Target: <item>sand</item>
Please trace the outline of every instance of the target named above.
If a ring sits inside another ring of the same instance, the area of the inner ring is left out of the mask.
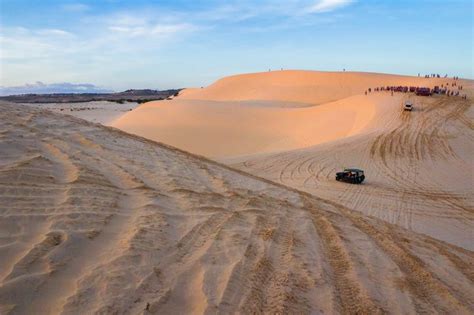
[[[104,101],[93,101],[89,102],[63,103],[24,103],[23,105],[46,109],[59,113],[69,115],[87,120],[93,122],[100,123],[106,125],[111,125],[114,121],[118,119],[123,115],[139,106],[139,104],[134,102],[126,102],[122,104],[114,102]]]
[[[145,104],[116,120],[112,125],[123,130],[155,140],[171,144],[191,152],[216,158],[297,149],[349,136],[358,132],[371,120],[375,111],[374,103],[361,96],[356,96],[343,100],[317,106],[297,103],[258,101],[225,101],[179,100],[163,102],[152,102]],[[338,130],[333,130],[336,124]],[[334,111],[335,106],[338,110]]]
[[[33,108],[1,103],[0,120],[0,308],[1,314],[68,314],[113,313],[123,314],[236,313],[445,313],[468,314],[474,312],[474,253],[356,212],[341,204],[265,180],[174,148],[73,117]]]
[[[357,135],[337,141],[303,149],[258,156],[230,159],[225,162],[246,171],[282,183],[337,202],[363,213],[474,251],[474,164],[472,158],[474,154],[473,120],[474,116],[472,101],[456,99],[411,97],[415,107],[413,112],[402,112],[402,103],[408,96],[396,96],[397,104],[392,104],[393,97],[386,96],[388,102],[379,102],[375,120],[362,132]],[[347,167],[355,167],[363,169],[367,178],[363,185],[352,185],[334,181],[335,173]]]
[[[310,104],[322,104],[355,95],[363,94],[366,89],[384,86],[430,86],[439,85],[453,81],[445,78],[428,78],[375,73],[353,72],[330,72],[285,70],[259,73],[245,74],[226,77],[203,89],[188,89],[180,92],[179,99],[219,100],[223,101],[252,100],[266,100],[290,102],[298,102]]]
[[[372,73],[295,71],[275,71],[263,73],[241,75],[224,78],[206,88],[185,90],[171,102],[148,103],[121,117],[113,125],[128,132],[134,133],[221,161],[250,173],[329,199],[365,214],[470,250],[474,250],[474,163],[473,113],[472,102],[474,84],[472,80],[460,80],[455,83],[465,86],[461,92],[470,96],[467,100],[439,95],[428,97],[418,97],[410,93],[375,92],[363,94],[369,87],[398,85],[409,86],[439,86],[448,84],[450,90],[455,80],[443,78],[425,78]],[[357,167],[366,170],[367,180],[363,185],[356,186],[335,182],[335,173],[346,167]],[[407,99],[415,103],[415,111],[405,114],[401,108]]]
[[[146,103],[110,124],[125,131],[170,144],[191,152],[214,158],[220,158],[298,149],[351,136],[362,130],[374,117],[375,106],[380,100],[365,97],[364,90],[378,86],[431,86],[444,84],[453,80],[445,79],[430,79],[415,77],[368,73],[343,72],[287,71],[270,72],[232,76],[219,80],[207,88],[199,89],[185,89],[174,101]]]

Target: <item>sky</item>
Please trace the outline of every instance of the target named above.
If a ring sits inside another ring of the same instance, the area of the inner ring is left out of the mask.
[[[429,73],[438,73],[473,78],[473,2],[469,0],[383,0],[264,0],[260,1],[238,0],[221,1],[215,0],[192,1],[110,0],[81,1],[35,0],[0,0],[0,87],[24,87],[65,83],[71,85],[91,84],[99,89],[123,90],[131,88],[161,89],[205,86],[222,77],[234,74],[265,71],[272,69],[296,69],[334,71],[342,70],[392,73],[413,75]]]

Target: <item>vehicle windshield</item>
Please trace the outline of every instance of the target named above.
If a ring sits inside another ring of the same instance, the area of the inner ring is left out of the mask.
[[[361,175],[364,175],[364,171],[348,170],[344,170],[344,173],[353,175],[354,174],[359,175],[357,176]]]

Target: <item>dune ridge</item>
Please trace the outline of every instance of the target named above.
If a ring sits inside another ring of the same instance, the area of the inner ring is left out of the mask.
[[[331,72],[296,70],[284,70],[229,76],[221,79],[203,89],[186,89],[180,92],[179,99],[190,99],[224,101],[267,100],[289,102],[298,102],[310,104],[321,104],[335,101],[355,95],[362,94],[369,88],[385,86],[424,86],[431,87],[451,82],[451,78],[429,78],[379,73],[355,72]]]
[[[373,218],[364,217],[340,204],[262,179],[171,147],[78,119],[36,109],[1,103],[0,122],[0,227],[0,276],[0,312],[13,314],[40,313],[225,313],[234,312],[331,313],[438,312],[468,314],[474,311],[472,267],[474,258],[473,252],[398,227]]]
[[[155,140],[171,144],[191,152],[215,158],[220,158],[299,149],[355,135],[368,125],[374,117],[375,106],[382,102],[394,103],[394,99],[381,97],[390,93],[371,93],[367,96],[363,94],[367,89],[384,86],[428,86],[452,84],[452,80],[447,78],[427,78],[373,73],[300,71],[285,70],[232,76],[221,79],[206,88],[198,89],[185,89],[172,101],[147,103],[122,116],[111,124],[114,127]]]

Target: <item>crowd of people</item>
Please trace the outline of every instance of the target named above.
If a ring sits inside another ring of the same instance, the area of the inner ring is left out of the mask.
[[[439,94],[448,96],[460,96],[464,99],[468,99],[466,94],[461,95],[459,92],[463,90],[463,86],[457,84],[459,77],[455,76],[452,78],[454,82],[448,82],[445,84],[441,84],[441,86],[434,86],[434,88],[425,87],[405,86],[385,86],[372,88],[368,88],[364,93],[367,95],[373,92],[388,91],[390,92],[393,97],[394,92],[408,93],[409,92],[417,94],[415,95],[430,96],[433,94]],[[425,78],[440,78],[440,74],[430,74],[425,76]],[[443,77],[447,79],[447,74]],[[420,76],[420,74],[417,75]]]
[[[423,76],[426,78],[441,78],[441,75],[439,74],[431,73],[433,74],[427,74]],[[453,80],[457,81],[458,79],[459,81],[459,77],[457,76],[453,76]],[[448,75],[446,74],[442,77],[444,78],[448,78]],[[418,73],[418,77],[420,77],[420,73]]]

